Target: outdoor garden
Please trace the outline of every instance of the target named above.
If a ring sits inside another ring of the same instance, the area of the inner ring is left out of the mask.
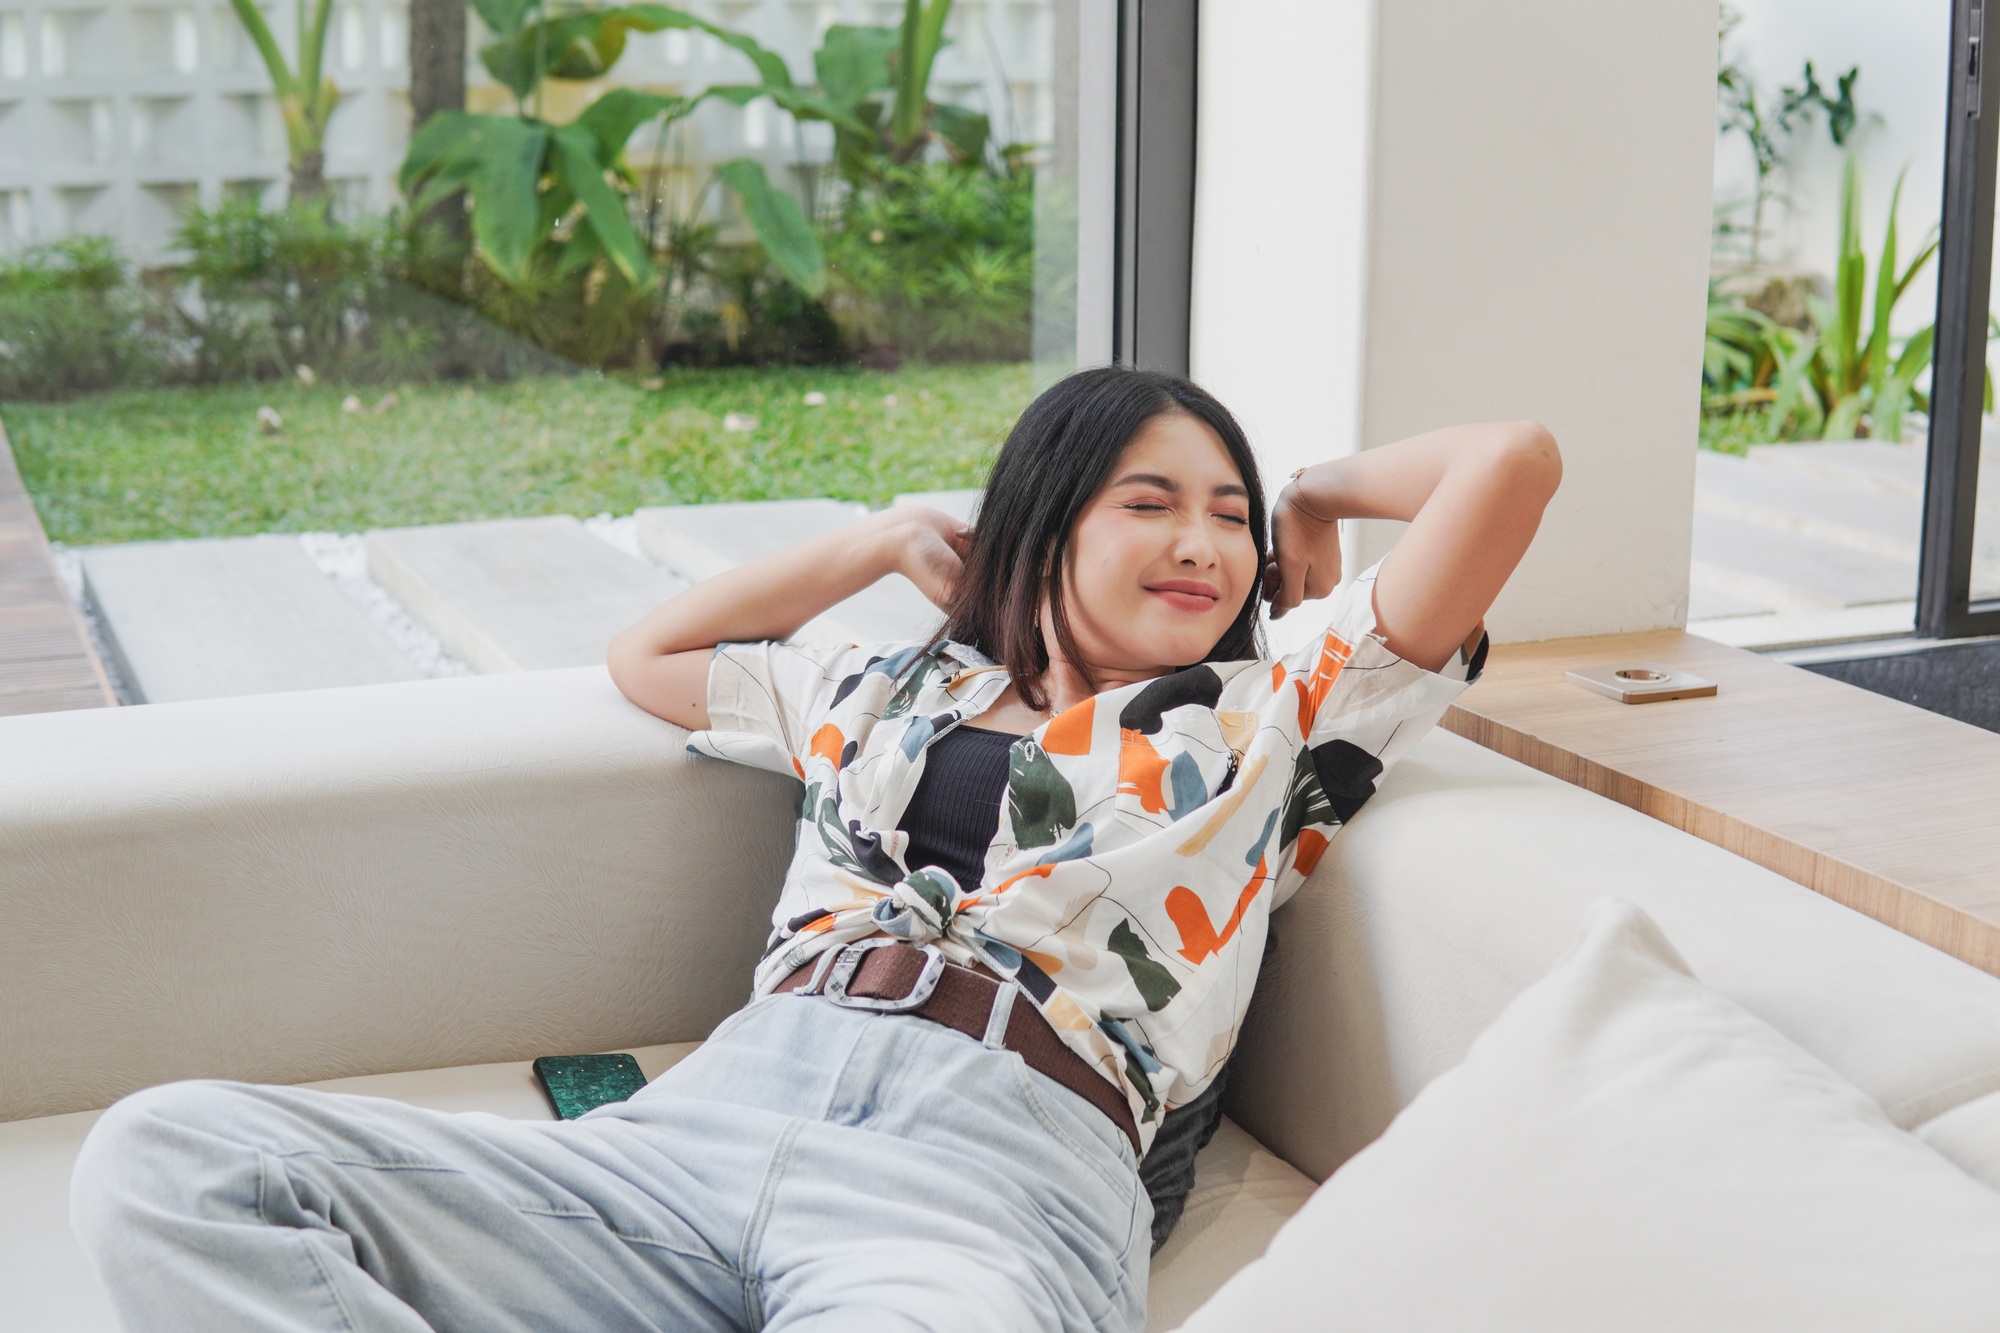
[[[1870,439],[1895,442],[1921,438],[1935,330],[1905,296],[1937,259],[1936,200],[1915,201],[1922,222],[1912,229],[1903,216],[1905,167],[1879,213],[1863,196],[1860,140],[1884,118],[1857,101],[1858,65],[1824,82],[1811,61],[1776,90],[1760,88],[1730,45],[1739,16],[1724,5],[1717,87],[1721,143],[1747,150],[1754,172],[1748,195],[1717,199],[1702,381],[1702,445],[1737,454],[1754,445],[1789,441]],[[1775,215],[1796,205],[1786,189],[1792,156],[1820,134],[1845,157],[1837,200],[1837,242],[1832,273],[1804,272],[1767,261]]]
[[[51,537],[72,544],[370,527],[544,513],[628,512],[641,505],[821,495],[881,503],[897,492],[974,485],[1030,390],[1035,165],[1028,147],[997,142],[986,115],[930,96],[952,0],[907,0],[900,25],[829,27],[813,57],[814,82],[796,83],[783,59],[744,35],[659,4],[559,8],[540,0],[473,0],[487,37],[478,56],[512,102],[496,113],[440,112],[415,132],[399,175],[405,206],[385,217],[343,217],[320,174],[331,87],[318,68],[332,0],[314,0],[298,58],[288,62],[249,0],[236,6],[269,70],[289,134],[290,200],[282,209],[238,199],[185,216],[169,263],[139,268],[104,237],[78,237],[0,258],[0,416]],[[679,132],[701,104],[759,101],[831,130],[832,161],[777,184],[749,157],[685,170]],[[552,87],[591,85],[615,68],[631,33],[695,30],[742,53],[755,79],[672,96],[614,86],[562,123],[546,117]]]

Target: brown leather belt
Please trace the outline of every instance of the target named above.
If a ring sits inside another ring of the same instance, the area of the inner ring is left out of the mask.
[[[919,947],[887,937],[873,937],[827,950],[780,981],[774,991],[819,995],[847,1008],[913,1014],[985,1041],[1004,987],[1014,993],[1003,1016],[1005,1048],[1020,1055],[1027,1065],[1090,1102],[1108,1117],[1140,1153],[1139,1138],[1131,1110],[1120,1088],[1093,1070],[1083,1058],[1063,1042],[1037,1008],[1010,983],[1004,983],[984,970],[949,964],[934,946]]]

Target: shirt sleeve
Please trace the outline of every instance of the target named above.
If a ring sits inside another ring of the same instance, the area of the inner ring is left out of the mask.
[[[714,653],[706,685],[710,727],[691,736],[687,748],[697,753],[799,777],[804,772],[800,761],[810,752],[815,737],[843,693],[842,686],[893,649],[769,642],[719,644]]]
[[[1383,774],[1436,723],[1483,666],[1486,650],[1484,635],[1473,653],[1458,649],[1442,671],[1430,671],[1402,659],[1387,648],[1376,628],[1373,597],[1380,561],[1345,586],[1335,598],[1327,632],[1282,660],[1286,685],[1293,691],[1302,746],[1301,763],[1310,765],[1323,788],[1333,822],[1342,823],[1372,795]]]

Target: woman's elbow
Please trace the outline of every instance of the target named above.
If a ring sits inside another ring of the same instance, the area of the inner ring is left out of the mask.
[[[1544,505],[1553,497],[1561,482],[1563,467],[1560,450],[1554,435],[1540,422],[1524,420],[1499,425],[1493,460],[1510,488],[1524,498]]]

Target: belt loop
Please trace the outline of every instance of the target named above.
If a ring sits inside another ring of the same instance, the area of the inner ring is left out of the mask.
[[[844,944],[837,944],[821,951],[807,984],[797,988],[797,993],[810,996],[819,995],[828,973],[840,954],[849,947]]]
[[[991,1050],[1001,1050],[1006,1048],[1006,1035],[1013,1005],[1020,988],[1018,982],[1006,978],[997,989],[990,1009],[982,1045]]]

